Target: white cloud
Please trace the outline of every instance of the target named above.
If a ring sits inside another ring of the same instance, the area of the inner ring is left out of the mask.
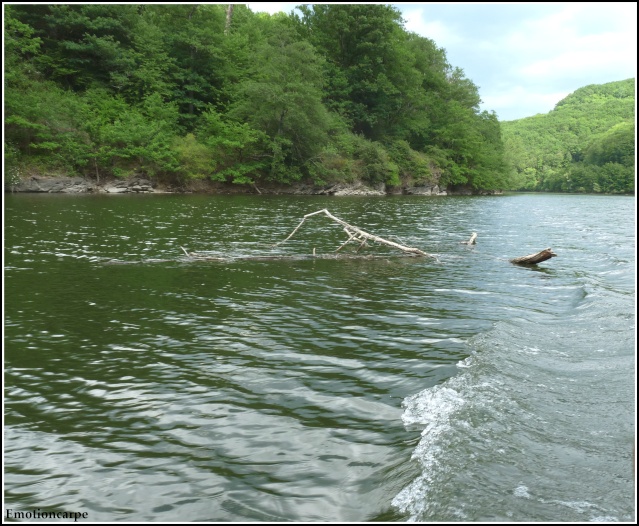
[[[521,67],[520,72],[524,77],[538,78],[545,77],[547,81],[562,78],[572,78],[580,76],[589,70],[595,70],[599,75],[607,73],[611,76],[620,75],[625,79],[634,76],[636,60],[636,51],[628,50],[628,55],[622,55],[618,53],[612,53],[606,49],[600,49],[587,52],[580,50],[570,49],[550,58],[534,61]],[[622,80],[622,78],[616,78],[613,80]]]
[[[525,74],[557,74],[590,64],[590,69],[593,70],[612,61],[618,65],[625,61],[636,62],[636,4],[606,6],[586,4],[570,4],[564,6],[558,11],[543,17],[524,21],[507,35],[504,42],[504,47],[511,55],[516,54],[520,65],[517,70]]]
[[[571,93],[568,91],[560,91],[548,93],[543,93],[536,90],[519,85],[515,85],[501,90],[492,91],[482,96],[482,108],[491,111],[495,111],[500,120],[511,120],[521,118],[521,108],[526,108],[526,116],[531,116],[540,113],[546,113],[552,110],[558,102]]]
[[[612,76],[611,80],[620,80],[634,76],[636,68],[637,53],[636,48],[636,38],[623,33],[609,32],[575,37],[566,42],[560,47],[555,48],[553,53],[544,53],[544,56],[521,65],[519,72],[526,77],[534,77],[545,76],[550,78],[571,77],[582,75],[587,72],[596,71],[599,75]]]
[[[448,47],[460,43],[463,39],[441,21],[437,20],[426,22],[423,9],[415,9],[405,12],[403,15],[405,22],[405,28],[409,31],[430,39],[434,41],[438,47]]]
[[[280,12],[284,12],[288,13],[292,11],[299,3],[276,3],[260,2],[258,3],[250,3],[246,4],[249,9],[254,12],[266,12],[270,14],[274,14]]]

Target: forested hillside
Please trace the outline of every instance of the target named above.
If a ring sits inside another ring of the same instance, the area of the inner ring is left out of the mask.
[[[15,178],[27,173],[79,174],[97,179],[138,174],[179,183],[196,178],[243,184],[306,180],[318,183],[360,181],[394,186],[436,183],[445,187],[464,186],[476,189],[507,189],[509,185],[500,125],[494,113],[480,112],[477,87],[446,59],[445,51],[430,40],[405,31],[399,11],[388,5],[318,5],[303,7],[300,15],[253,13],[245,6],[174,4],[104,4],[30,5],[4,5],[5,57],[5,140],[6,178]],[[601,146],[590,150],[593,160],[622,129],[601,138]]]
[[[547,114],[502,123],[503,136],[507,158],[512,168],[511,179],[514,189],[575,192],[634,193],[635,165],[635,78],[622,81],[583,87],[560,101],[552,111]]]

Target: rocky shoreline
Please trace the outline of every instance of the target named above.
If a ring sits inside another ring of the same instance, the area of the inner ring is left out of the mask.
[[[434,196],[457,195],[470,195],[474,193],[468,189],[457,189],[453,191],[437,186],[387,187],[384,183],[374,186],[366,186],[362,182],[329,184],[322,186],[305,183],[297,183],[289,185],[237,185],[217,183],[209,181],[190,181],[182,186],[172,186],[152,181],[142,176],[136,176],[125,179],[113,179],[98,183],[92,180],[79,177],[30,176],[13,184],[5,186],[5,191],[12,193],[54,193],[77,194],[157,194],[168,193],[251,194],[278,195],[312,195],[357,196],[413,195]],[[483,192],[488,195],[499,192]]]

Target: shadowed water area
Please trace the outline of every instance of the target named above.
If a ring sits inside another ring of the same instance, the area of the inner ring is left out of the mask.
[[[632,448],[635,431],[635,200],[631,197],[551,195],[344,198],[259,196],[88,196],[5,195],[5,508],[82,511],[93,521],[564,521],[635,521]],[[377,259],[315,259],[249,260],[246,256],[330,254],[346,239],[341,227],[322,216],[310,218],[291,241],[275,248],[307,214],[323,208],[365,231],[426,251],[439,259],[408,257],[387,247],[371,246],[364,253],[385,256]],[[559,256],[534,267],[519,267],[507,261],[549,247]],[[190,261],[180,248],[227,258],[223,261]],[[478,232],[474,248],[459,243]]]

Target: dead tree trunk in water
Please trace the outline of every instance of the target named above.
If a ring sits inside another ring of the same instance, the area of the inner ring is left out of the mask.
[[[463,241],[460,243],[468,245],[472,245],[476,244],[477,235],[474,231],[468,241]]]
[[[511,263],[518,264],[536,264],[547,260],[557,256],[557,254],[553,253],[551,248],[548,248],[537,253],[521,257],[515,258],[510,260]]]
[[[282,244],[290,239],[300,228],[307,218],[322,213],[332,220],[344,227],[344,230],[349,237],[336,251],[338,251],[351,241],[360,242],[360,248],[368,241],[371,241],[396,248],[404,252],[426,257],[437,258],[418,249],[413,247],[409,247],[396,243],[366,232],[357,227],[353,226],[334,216],[326,209],[324,209],[311,213],[305,215],[300,223],[286,239],[274,245],[275,246]]]

